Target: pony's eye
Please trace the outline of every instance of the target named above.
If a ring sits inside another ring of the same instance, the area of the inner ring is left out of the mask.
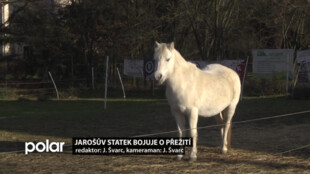
[[[170,60],[170,58],[166,59],[167,62],[171,61]]]

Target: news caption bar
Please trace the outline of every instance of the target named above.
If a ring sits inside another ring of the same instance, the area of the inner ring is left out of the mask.
[[[85,138],[73,137],[72,140],[72,154],[77,155],[147,155],[154,154],[152,155],[159,154],[164,155],[185,154],[185,147],[192,147],[193,142],[191,138],[96,138]]]

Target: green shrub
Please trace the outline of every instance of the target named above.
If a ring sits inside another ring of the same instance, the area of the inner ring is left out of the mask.
[[[286,92],[286,82],[285,80],[281,80],[270,78],[268,78],[266,79],[253,76],[248,76],[245,81],[244,88],[244,95],[249,96],[259,96],[272,95],[285,94]]]

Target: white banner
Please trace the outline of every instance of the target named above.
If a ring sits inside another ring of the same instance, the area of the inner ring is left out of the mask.
[[[301,82],[310,82],[310,50],[304,50],[302,51],[298,51],[297,54],[297,61],[300,65],[299,66],[299,70],[298,81]]]
[[[241,80],[243,79],[243,76],[245,72],[245,68],[246,60],[222,60],[219,62],[222,66],[223,65],[232,69],[236,72],[237,72]]]
[[[310,50],[303,50],[301,51],[297,51],[297,61],[298,63],[305,62],[310,62]]]
[[[143,60],[131,59],[124,59],[124,74],[128,76],[135,77],[144,77],[143,70],[144,63]]]
[[[223,65],[232,69],[236,71],[237,72],[241,71],[240,69],[240,65],[246,61],[244,60],[219,60],[221,61],[214,62],[212,63],[217,63]],[[207,63],[207,61],[190,60],[189,62],[196,64],[197,67],[201,69],[203,69],[209,64],[211,64],[211,62]]]
[[[288,72],[293,73],[293,53],[294,53],[293,49],[255,49],[257,50],[252,50],[253,60],[253,72],[255,73],[268,74],[281,72],[285,72],[290,71]]]
[[[128,76],[135,77],[143,77],[145,72],[144,73],[145,69],[143,68],[149,67],[144,65],[144,61],[143,60],[133,59],[124,59],[124,74]],[[245,60],[222,60],[218,62],[213,62],[216,63],[221,64],[230,68],[236,71],[240,76],[241,77],[244,72]],[[207,61],[190,60],[189,62],[194,63],[198,68],[203,69],[208,65]],[[153,68],[152,71],[154,71]]]
[[[246,60],[223,60],[219,62],[219,63],[232,69],[236,71],[237,72],[242,72],[244,71],[245,61]]]

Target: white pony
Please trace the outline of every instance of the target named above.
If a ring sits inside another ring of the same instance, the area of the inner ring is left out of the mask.
[[[185,119],[187,118],[189,122],[191,136],[193,139],[193,145],[190,156],[190,160],[197,160],[197,131],[198,115],[206,117],[216,116],[218,123],[224,125],[221,127],[222,143],[222,152],[225,154],[230,147],[231,127],[231,121],[238,103],[241,89],[240,79],[236,72],[224,66],[217,64],[212,64],[208,66],[203,70],[198,69],[194,64],[187,62],[175,48],[173,42],[169,44],[156,42],[154,55],[155,63],[155,79],[161,84],[166,83],[166,96],[170,105],[171,111],[176,120],[180,137],[183,137],[183,131],[185,128]],[[184,155],[177,155],[178,160],[182,159]]]

